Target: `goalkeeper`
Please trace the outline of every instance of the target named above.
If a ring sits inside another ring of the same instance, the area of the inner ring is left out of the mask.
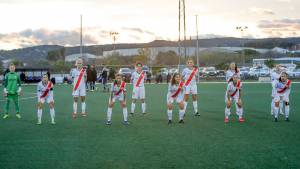
[[[19,97],[21,93],[21,81],[19,76],[15,71],[16,68],[14,64],[12,62],[9,66],[9,72],[5,75],[4,82],[4,97],[6,97],[6,103],[4,109],[5,113],[3,117],[3,119],[5,119],[9,117],[8,113],[9,109],[10,102],[14,102],[15,106],[16,113],[16,117],[20,119],[21,118],[19,106]]]

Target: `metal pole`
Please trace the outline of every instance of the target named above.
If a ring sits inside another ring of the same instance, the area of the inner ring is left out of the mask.
[[[244,38],[244,32],[249,28],[247,26],[241,27],[243,26],[239,26],[235,28],[239,31],[240,31],[241,35],[241,39],[242,51],[242,65],[245,66],[245,53],[244,48],[245,46],[245,42],[243,38]]]
[[[179,8],[178,15],[178,20],[179,18],[178,23],[179,23],[178,27],[179,25],[178,29],[179,33],[178,40],[178,54],[179,56],[178,69],[179,70],[181,62],[181,0],[177,1],[179,2],[179,6],[178,10]]]
[[[183,10],[184,24],[184,44],[185,56],[185,60],[187,56],[186,45],[186,20],[185,5],[185,0],[183,0]]]
[[[196,46],[196,51],[197,65],[199,68],[199,41],[198,26],[198,15],[196,15],[196,35],[197,39],[196,44],[197,48]],[[197,82],[198,80],[198,84],[200,79],[199,75],[198,74]]]
[[[82,15],[80,15],[80,55],[82,59],[83,57],[83,45],[82,32]]]

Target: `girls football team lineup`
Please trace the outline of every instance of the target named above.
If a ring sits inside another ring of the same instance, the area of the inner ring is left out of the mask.
[[[179,118],[178,123],[184,123],[184,118],[190,94],[192,97],[192,102],[195,116],[199,116],[197,100],[197,87],[196,76],[198,72],[198,68],[194,64],[193,59],[188,59],[186,63],[186,68],[180,73],[174,73],[168,85],[168,89],[166,98],[167,102],[167,120],[168,124],[173,124],[173,109],[174,105],[177,105],[179,110]],[[289,101],[289,96],[291,88],[291,80],[288,79],[288,74],[282,70],[280,65],[276,65],[271,74],[272,88],[271,114],[274,118],[276,123],[278,120],[279,113],[285,115],[285,121],[289,121],[289,114],[290,110]],[[238,121],[241,123],[245,121],[243,116],[242,93],[242,83],[240,77],[240,72],[235,63],[231,63],[229,69],[226,73],[227,88],[225,92],[225,115],[224,122],[229,124],[229,117],[231,113],[231,107],[235,104]],[[5,101],[4,114],[3,119],[7,119],[9,116],[9,107],[11,101],[15,104],[16,117],[20,119],[21,118],[19,106],[19,97],[22,91],[20,77],[15,71],[15,64],[9,64],[9,72],[5,75],[3,84]],[[81,58],[76,61],[76,68],[72,72],[72,77],[74,77],[73,89],[72,93],[73,99],[73,109],[72,118],[78,118],[77,110],[79,99],[81,103],[81,116],[85,117],[87,116],[86,109],[86,71]],[[116,102],[119,102],[122,108],[123,114],[123,125],[129,125],[126,103],[126,83],[123,79],[121,74],[116,74],[115,79],[112,84],[107,111],[106,125],[112,125],[112,111]],[[42,110],[45,103],[48,103],[50,108],[51,124],[55,125],[54,95],[53,84],[49,79],[48,75],[44,73],[42,80],[37,85],[37,96],[38,100],[37,113],[37,125],[42,125]],[[146,78],[146,73],[142,71],[143,64],[138,62],[135,66],[135,71],[132,73],[131,80],[133,86],[132,95],[132,99],[130,115],[134,116],[135,112],[136,102],[141,100],[141,106],[142,114],[146,114],[145,91],[145,87],[144,82]]]

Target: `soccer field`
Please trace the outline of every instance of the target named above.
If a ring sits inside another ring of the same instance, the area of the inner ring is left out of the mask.
[[[167,85],[163,84],[157,85],[146,85],[147,105],[148,114],[144,116],[137,114],[140,110],[140,104],[137,104],[136,115],[133,117],[129,116],[130,125],[126,126],[122,124],[122,112],[118,103],[116,104],[113,113],[111,126],[105,126],[107,105],[109,94],[98,92],[88,93],[87,100],[87,107],[88,117],[73,119],[71,115],[72,105],[71,86],[55,86],[56,116],[56,126],[50,125],[49,108],[43,110],[43,123],[40,127],[36,125],[36,100],[35,96],[36,86],[23,86],[24,94],[20,102],[22,119],[18,120],[11,109],[10,117],[6,120],[0,119],[0,169],[55,169],[59,168],[74,169],[114,168],[125,169],[129,168],[136,169],[150,168],[154,169],[165,168],[169,169],[182,168],[190,169],[209,168],[278,168],[283,169],[300,168],[300,84],[293,84],[290,98],[291,102],[291,109],[290,122],[285,122],[281,116],[278,123],[273,122],[270,113],[270,104],[271,84],[243,84],[243,96],[245,123],[238,123],[234,110],[229,124],[224,124],[224,92],[227,84],[215,84],[205,83],[199,85],[198,90],[200,117],[193,117],[191,101],[189,104],[184,124],[173,123],[172,125],[167,125],[166,108],[166,97]],[[127,106],[129,111],[131,99],[131,86],[128,86]],[[178,118],[177,108],[173,113],[174,123]],[[4,104],[3,97],[0,102],[2,110]]]

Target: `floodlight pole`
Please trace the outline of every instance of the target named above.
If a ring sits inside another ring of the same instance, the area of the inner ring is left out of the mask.
[[[199,39],[198,24],[198,15],[194,15],[196,16],[196,39],[197,37],[196,46],[196,53],[197,65],[199,68]],[[200,79],[199,74],[198,75],[197,81],[199,84]]]
[[[80,57],[83,58],[83,44],[82,31],[83,30],[82,27],[82,15],[80,15]]]
[[[248,28],[247,26],[239,26],[235,28],[237,29],[236,30],[240,31],[241,35],[241,41],[243,50],[242,51],[242,63],[244,67],[245,65],[245,52],[244,51],[245,43],[243,37],[244,39],[244,31],[245,33]]]
[[[185,60],[187,56],[186,41],[186,21],[185,4],[185,0],[180,0],[177,2],[179,2],[178,19],[179,26],[178,29],[179,33],[178,42],[178,46],[179,60],[178,69],[179,69],[181,62],[182,53],[181,48],[182,50],[181,40],[182,28],[183,30],[183,40],[184,52],[184,56]]]
[[[117,36],[120,34],[118,32],[110,32],[110,36],[112,37],[113,41],[113,52],[114,52],[116,48],[116,44]]]

